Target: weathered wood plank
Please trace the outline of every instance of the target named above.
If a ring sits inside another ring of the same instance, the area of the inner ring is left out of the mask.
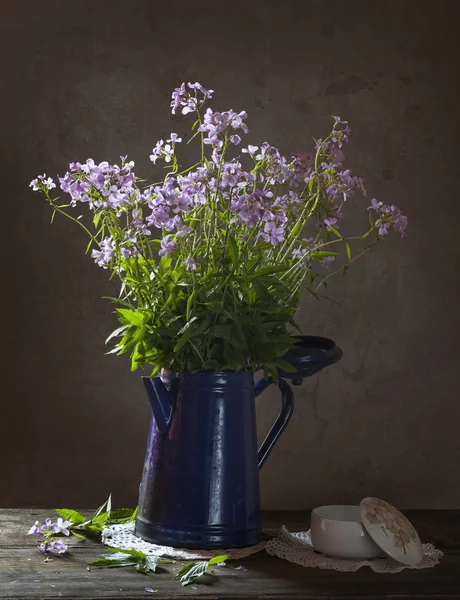
[[[141,575],[132,568],[86,570],[86,564],[100,555],[105,549],[98,542],[73,540],[71,555],[55,557],[52,562],[44,563],[42,555],[34,548],[36,540],[24,534],[32,522],[54,515],[52,510],[12,510],[0,510],[0,600],[55,600],[60,597],[66,600],[133,599],[150,597],[177,600],[185,598],[219,599],[223,600],[252,598],[263,599],[318,600],[333,599],[354,600],[396,598],[405,600],[448,599],[460,598],[460,534],[457,527],[460,511],[443,511],[410,513],[410,517],[418,529],[424,541],[430,541],[446,552],[443,562],[434,569],[420,570],[405,570],[398,574],[376,574],[368,569],[362,569],[356,573],[343,573],[305,568],[269,556],[263,552],[240,561],[248,568],[247,572],[234,570],[239,563],[230,561],[227,568],[216,569],[215,577],[206,577],[199,583],[184,588],[171,578],[180,565],[166,565],[166,569],[157,574]],[[267,529],[277,531],[283,523],[292,531],[308,528],[308,512],[300,513],[270,513],[265,515],[264,524]],[[155,594],[145,593],[145,586],[158,590]],[[89,515],[92,511],[81,511]]]

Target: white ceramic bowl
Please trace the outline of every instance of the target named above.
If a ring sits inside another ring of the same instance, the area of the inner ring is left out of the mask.
[[[314,509],[311,516],[311,538],[314,548],[326,556],[354,559],[368,559],[385,556],[385,554],[368,534],[361,522],[359,506],[337,505],[333,506],[325,506]]]

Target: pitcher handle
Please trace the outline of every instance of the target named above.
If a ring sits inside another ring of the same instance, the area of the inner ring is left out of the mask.
[[[282,402],[282,408],[275,422],[269,431],[258,452],[258,465],[260,469],[264,464],[289,421],[292,416],[295,404],[293,393],[288,383],[284,380],[280,379],[278,385],[281,392]],[[260,395],[265,389],[273,383],[273,379],[270,377],[267,379],[261,379],[255,384],[254,391],[256,397]]]

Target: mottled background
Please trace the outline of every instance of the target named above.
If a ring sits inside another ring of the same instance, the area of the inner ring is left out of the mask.
[[[139,174],[149,173],[148,155],[155,141],[173,130],[183,134],[190,120],[169,114],[170,91],[184,80],[197,80],[217,91],[214,107],[249,111],[250,142],[270,141],[286,153],[311,149],[310,135],[321,136],[335,113],[349,120],[354,133],[347,164],[365,177],[372,197],[400,205],[409,216],[410,235],[384,244],[328,286],[328,295],[339,303],[314,301],[303,308],[299,319],[307,333],[332,336],[344,350],[344,361],[297,388],[297,414],[261,474],[263,508],[301,509],[322,503],[354,502],[371,493],[403,507],[460,508],[460,449],[459,246],[458,139],[459,135],[458,34],[459,2],[442,0],[328,0],[238,1],[2,0],[0,25],[2,217],[1,360],[0,506],[89,506],[99,504],[111,490],[117,505],[135,505],[150,412],[137,374],[130,374],[126,358],[104,357],[104,339],[115,323],[110,303],[99,298],[115,291],[104,272],[84,255],[85,239],[71,223],[59,218],[52,227],[43,199],[30,192],[27,184],[37,173],[62,174],[71,159],[117,160],[124,153],[137,160]],[[275,392],[267,393],[257,401],[261,435],[266,430],[279,408]]]

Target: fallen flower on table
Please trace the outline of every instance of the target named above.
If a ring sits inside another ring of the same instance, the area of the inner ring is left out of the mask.
[[[248,570],[247,568],[242,565],[241,565],[237,567],[236,566],[236,570],[241,570],[239,571],[247,572]]]
[[[147,587],[145,588],[145,592],[150,593],[155,593],[159,591],[157,590],[152,589],[154,588]]]

